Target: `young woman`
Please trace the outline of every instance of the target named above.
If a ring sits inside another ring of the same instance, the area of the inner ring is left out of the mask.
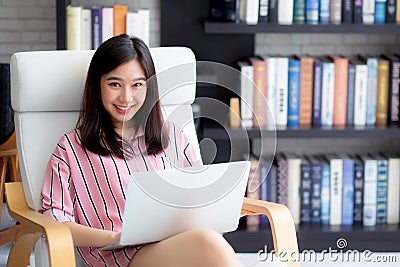
[[[233,250],[220,234],[210,229],[202,229],[185,232],[155,243],[115,250],[98,250],[98,248],[118,241],[120,237],[128,176],[131,172],[172,167],[172,163],[182,166],[192,166],[200,162],[186,136],[173,125],[163,121],[159,100],[157,83],[155,79],[150,79],[155,73],[154,65],[148,48],[140,39],[121,35],[105,41],[96,51],[89,66],[80,115],[75,129],[61,137],[47,165],[45,182],[42,194],[42,212],[60,222],[65,222],[69,228],[78,251],[87,266],[128,266],[132,267],[181,266],[242,266],[237,259]]]

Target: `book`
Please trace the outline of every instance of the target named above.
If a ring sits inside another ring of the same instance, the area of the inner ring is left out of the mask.
[[[275,162],[271,167],[268,173],[267,178],[267,190],[268,188],[267,196],[267,200],[271,202],[276,203],[277,201],[277,167]]]
[[[301,198],[300,194],[301,174],[301,165],[302,159],[297,155],[293,153],[284,153],[287,161],[287,185],[288,202],[287,206],[291,213],[295,224],[300,224],[300,218]]]
[[[364,165],[364,194],[363,203],[364,201],[363,208],[363,226],[372,226],[376,225],[376,218],[377,196],[377,160],[366,154],[362,154],[358,156],[362,161]]]
[[[348,70],[348,92],[347,97],[346,120],[346,124],[349,125],[353,125],[354,123],[354,104],[355,98],[354,100],[355,86],[355,67],[353,63],[349,61]]]
[[[276,105],[276,125],[283,126],[287,126],[287,120],[288,98],[288,65],[289,61],[287,57],[276,57],[276,84],[277,88],[276,99],[277,100]]]
[[[347,24],[348,23],[353,23],[353,12],[354,14],[353,8],[354,4],[354,0],[343,0],[342,7],[342,22]]]
[[[340,24],[342,21],[342,0],[330,0],[330,23],[333,24]]]
[[[316,126],[320,126],[321,124],[321,113],[322,93],[322,83],[323,81],[322,76],[323,66],[323,62],[317,59],[315,59],[314,68],[313,96],[312,121],[312,125]]]
[[[330,58],[333,62],[335,67],[334,68],[334,93],[333,116],[333,126],[342,126],[346,125],[347,102],[348,88],[348,58],[343,56],[331,56]]]
[[[376,121],[376,110],[377,88],[377,81],[378,65],[378,61],[377,57],[369,56],[365,56],[359,55],[360,60],[366,64],[368,73],[367,76],[368,77],[367,84],[367,91],[366,114],[366,125],[374,125]]]
[[[101,7],[95,6],[93,7],[92,8],[92,49],[96,49],[95,50],[99,47],[102,42],[102,14]]]
[[[315,24],[315,25],[319,23],[319,9],[320,1],[318,0],[306,0],[306,18],[305,20],[307,24]]]
[[[253,81],[254,77],[254,73],[253,66],[249,62],[245,61],[238,61],[237,63],[238,69],[240,72],[239,90],[240,100],[240,114],[243,125],[247,128],[253,127],[253,107],[254,89],[254,85]]]
[[[88,50],[92,49],[92,13],[91,9],[82,8],[81,21],[81,50]]]
[[[398,224],[400,220],[399,215],[400,217],[400,207],[399,203],[400,199],[400,155],[396,153],[384,153],[384,155],[388,161],[388,177],[387,186],[388,190],[387,195],[387,224]]]
[[[267,126],[270,126],[275,125],[276,120],[277,104],[277,92],[276,81],[277,77],[276,70],[276,57],[272,56],[265,56],[263,57],[266,62],[267,68],[267,94],[266,98],[267,98],[268,107],[267,112],[270,114],[267,117]]]
[[[250,63],[253,67],[254,91],[253,96],[253,126],[261,128],[265,127],[267,124],[267,111],[266,98],[267,94],[266,75],[266,62],[262,58],[258,57],[250,57],[249,60]]]
[[[362,224],[363,218],[363,208],[364,176],[364,167],[363,163],[358,157],[354,156],[355,157],[352,157],[354,161],[354,211],[353,218],[354,224]]]
[[[372,157],[376,159],[377,165],[377,188],[376,211],[376,224],[387,224],[387,200],[388,194],[387,196],[388,190],[388,162],[387,158],[378,153],[372,153]]]
[[[399,96],[400,88],[400,58],[394,55],[387,54],[389,55],[382,55],[383,58],[389,60],[389,88],[388,99],[389,97],[388,104],[388,125],[397,125],[399,122],[399,106],[400,100]]]
[[[278,0],[269,0],[269,23],[272,24],[277,24],[278,22]]]
[[[313,103],[312,105],[313,93],[313,84],[314,76],[313,78],[314,70],[314,58],[309,56],[300,56],[300,93],[299,116],[299,125],[305,125],[310,126],[312,122],[312,111]]]
[[[258,22],[259,24],[268,23],[269,21],[269,0],[259,0],[259,11]]]
[[[330,22],[330,1],[332,0],[320,0],[319,18],[319,23],[322,24],[329,24]]]
[[[268,191],[269,191],[268,177],[268,176],[270,169],[270,162],[264,161],[266,160],[261,159],[259,163],[260,177],[260,190],[259,188],[260,196],[260,200],[269,201]],[[266,216],[260,216],[260,225],[266,225],[268,224],[268,220]]]
[[[287,121],[287,125],[294,126],[299,125],[299,108],[300,86],[300,60],[295,57],[290,57],[288,63],[288,102]]]
[[[283,154],[281,153],[277,153],[275,157],[276,157],[277,167],[277,202],[281,204],[286,205],[288,204],[288,171],[287,160]]]
[[[354,160],[346,156],[342,156],[343,164],[342,190],[342,225],[353,225],[354,207]]]
[[[260,199],[260,181],[259,162],[255,157],[251,155],[249,159],[250,161],[250,170],[248,182],[246,190],[246,195],[248,198],[255,199]],[[260,223],[260,215],[249,215],[251,216],[246,216],[246,224],[248,229],[252,231],[258,230]]]
[[[396,21],[396,0],[387,0],[386,13],[386,23],[395,23]]]
[[[351,63],[355,65],[355,78],[354,97],[355,101],[354,102],[354,126],[366,126],[366,118],[367,96],[368,73],[368,69],[366,64],[356,59]]]
[[[321,191],[322,169],[322,164],[320,160],[315,156],[310,156],[309,159],[311,166],[311,183],[312,187],[311,194],[311,222],[314,223],[320,223],[321,221]]]
[[[230,111],[229,115],[230,121],[230,126],[234,128],[239,128],[241,125],[239,99],[238,97],[234,97],[230,99]]]
[[[374,10],[375,8],[374,15],[374,23],[377,24],[382,24],[386,23],[386,17],[387,11],[386,13],[387,0],[375,0],[375,5]]]
[[[324,225],[329,225],[330,219],[330,169],[330,165],[328,161],[324,158],[320,157],[321,167],[322,165],[321,182],[321,224]]]
[[[330,166],[330,216],[329,225],[342,225],[342,201],[343,167],[343,160],[337,155],[331,154],[326,156],[329,162]]]
[[[136,12],[128,12],[126,16],[126,33],[129,35],[135,36],[143,40],[148,47],[150,44],[150,27],[150,10],[146,9],[141,9]]]
[[[312,181],[311,170],[312,166],[308,158],[306,157],[302,157],[301,160],[301,211],[301,215],[300,220],[302,224],[305,223],[310,223],[312,220]]]
[[[399,24],[400,24],[400,10],[399,12],[400,8],[400,1],[398,0],[396,2],[396,23]]]
[[[293,23],[298,24],[304,24],[306,20],[306,1],[308,0],[293,0]]]
[[[378,61],[377,85],[377,89],[376,110],[376,125],[382,126],[386,126],[388,121],[388,113],[389,91],[389,61],[383,58],[379,58]]]
[[[259,0],[248,0],[244,1],[241,1],[240,6],[240,21],[241,21],[247,24],[253,25],[258,23],[259,11]]]
[[[323,63],[322,76],[322,85],[321,116],[321,125],[326,126],[332,126],[333,124],[334,101],[335,89],[334,85],[335,79],[335,64],[330,60],[326,58],[320,58]]]
[[[375,4],[375,0],[362,0],[362,22],[365,24],[373,24],[374,22]]]
[[[362,0],[354,0],[354,4],[353,11],[354,9],[353,16],[353,23],[361,23],[363,22],[362,15]]]
[[[80,6],[74,6],[68,5],[66,8],[66,49],[69,50],[81,50],[82,30],[81,26],[82,22],[82,7]]]
[[[103,42],[114,36],[114,9],[111,7],[102,7],[102,42]]]
[[[128,6],[123,4],[118,4],[120,5],[115,4],[113,7],[114,11],[114,36],[117,36],[121,34],[125,34],[126,32],[126,16],[128,12]]]
[[[277,13],[278,24],[289,25],[293,23],[293,16],[294,4],[294,0],[279,0],[278,3],[278,15]]]

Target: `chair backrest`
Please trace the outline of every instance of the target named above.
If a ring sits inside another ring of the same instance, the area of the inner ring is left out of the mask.
[[[23,52],[14,54],[11,59],[11,95],[14,114],[21,174],[26,200],[32,209],[38,210],[41,205],[40,194],[43,185],[46,165],[60,137],[65,133],[74,129],[79,112],[88,66],[95,51],[89,50],[87,51],[49,51]],[[179,127],[183,128],[191,143],[195,145],[196,152],[200,159],[200,152],[194,125],[191,105],[195,98],[196,80],[196,71],[194,54],[190,49],[181,47],[161,47],[150,49],[158,75],[159,92],[163,111],[165,116]]]

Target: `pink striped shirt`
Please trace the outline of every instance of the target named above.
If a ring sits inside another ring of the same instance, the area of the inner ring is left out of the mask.
[[[180,167],[189,167],[200,162],[192,146],[183,132],[171,124],[169,128],[170,145],[162,153],[147,155],[146,150],[143,131],[139,131],[132,140],[133,153],[137,156],[129,161],[113,156],[103,156],[90,152],[80,145],[79,130],[74,130],[64,135],[58,143],[47,165],[45,180],[42,192],[42,205],[41,212],[61,222],[74,221],[82,225],[102,229],[120,232],[122,227],[123,214],[126,195],[125,194],[128,182],[128,175],[132,172],[160,169],[170,169],[175,163]],[[78,247],[78,251],[87,266],[128,266],[137,249],[133,247],[109,251],[99,250],[95,247]]]

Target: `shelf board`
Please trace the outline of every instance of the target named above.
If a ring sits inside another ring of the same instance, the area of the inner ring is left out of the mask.
[[[280,127],[276,129],[276,133],[272,130],[249,129],[211,126],[204,125],[202,133],[204,138],[205,137],[217,140],[236,139],[241,139],[270,138],[274,138],[275,136],[278,138],[398,138],[400,135],[400,127],[384,127],[380,128],[373,126],[366,126],[326,127]]]
[[[310,225],[297,226],[297,236],[300,251],[309,250],[320,251],[329,249],[329,247],[338,250],[337,241],[341,238],[346,240],[347,246],[342,249],[343,251],[350,250],[356,250],[363,251],[367,250],[381,252],[399,251],[398,244],[400,237],[400,230],[398,224],[393,225],[380,225],[372,227],[354,226],[332,226]],[[236,252],[247,253],[256,253],[267,245],[269,251],[274,248],[270,229],[267,227],[263,229],[251,230],[240,228],[235,231],[224,235],[225,239],[232,245]]]
[[[242,23],[218,22],[206,21],[204,23],[204,32],[210,34],[242,34],[265,33],[359,33],[382,34],[400,34],[400,24],[373,24],[369,25],[363,24],[327,24],[325,25],[321,24],[317,25],[301,24],[284,25],[276,24],[261,24],[251,25]]]

